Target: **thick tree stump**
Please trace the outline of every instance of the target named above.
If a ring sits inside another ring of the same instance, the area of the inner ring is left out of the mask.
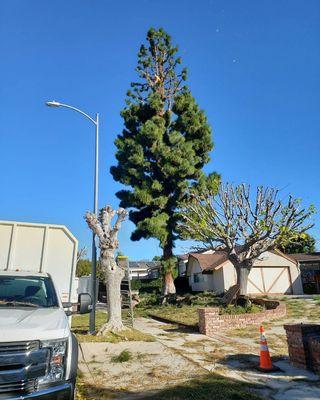
[[[127,217],[127,211],[121,208],[116,211],[110,206],[106,206],[100,210],[98,219],[94,214],[87,212],[85,218],[90,228],[97,236],[99,240],[100,256],[100,264],[105,276],[106,289],[107,295],[107,308],[108,312],[107,323],[101,327],[97,335],[102,335],[109,331],[118,332],[124,329],[124,326],[122,322],[121,303],[121,294],[120,290],[121,282],[125,274],[125,270],[117,264],[115,257],[115,252],[118,247],[118,241],[117,236],[122,223]],[[117,219],[114,225],[112,226],[112,219],[117,213]]]

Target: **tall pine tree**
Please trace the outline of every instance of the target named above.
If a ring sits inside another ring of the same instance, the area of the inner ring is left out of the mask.
[[[163,251],[163,276],[164,280],[163,295],[175,293],[173,274],[175,259],[173,255],[174,242],[178,238],[177,225],[179,218],[179,207],[191,185],[207,181],[201,168],[209,161],[209,153],[213,147],[210,128],[204,112],[200,110],[185,83],[187,76],[187,70],[181,67],[181,59],[177,55],[178,48],[172,45],[171,38],[163,29],[156,30],[151,27],[146,36],[147,45],[142,45],[138,54],[138,65],[136,69],[139,76],[138,82],[131,83],[131,90],[127,92],[126,106],[121,113],[125,128],[115,141],[117,149],[116,156],[119,165],[111,167],[111,172],[115,180],[131,187],[131,190],[122,190],[116,193],[122,207],[134,209],[130,213],[130,220],[137,226],[130,239],[157,238]],[[219,178],[213,173],[210,177],[211,182]]]

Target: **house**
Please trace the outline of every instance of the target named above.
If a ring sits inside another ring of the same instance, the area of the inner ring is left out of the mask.
[[[176,256],[178,261],[177,264],[178,272],[178,276],[181,277],[186,277],[188,261],[190,253],[185,253],[187,254],[181,254]],[[212,253],[212,251],[211,250],[207,250],[201,249],[203,250],[198,250],[197,253],[199,253],[203,254]]]
[[[289,254],[290,258],[294,259],[299,265],[304,293],[309,294],[313,294],[320,293],[320,255],[319,251],[314,253],[307,254],[303,253]]]
[[[132,279],[155,279],[159,278],[160,274],[160,270],[161,264],[159,261],[129,261],[129,267],[131,274]]]
[[[303,294],[303,290],[299,267],[297,261],[277,250],[263,253],[254,264],[248,279],[248,294],[254,295],[277,294]],[[207,251],[203,253],[189,253],[186,274],[189,280],[189,284],[193,291],[213,291],[217,293],[222,293],[227,290],[236,283],[236,272],[225,251]]]
[[[182,255],[177,255],[178,265],[178,276],[181,277],[185,277],[186,275],[187,266],[189,254],[180,254]]]

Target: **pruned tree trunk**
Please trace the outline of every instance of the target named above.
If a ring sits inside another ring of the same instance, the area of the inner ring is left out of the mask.
[[[251,268],[249,268],[240,264],[240,265],[235,266],[236,271],[237,275],[237,283],[240,287],[240,295],[245,296],[247,296],[247,292],[248,278]]]
[[[106,324],[102,326],[97,335],[102,335],[109,331],[118,332],[124,329],[124,326],[122,322],[122,312],[121,289],[121,283],[123,278],[125,274],[125,271],[117,265],[116,261],[115,261],[113,252],[105,251],[103,259],[100,255],[100,261],[105,274],[105,278],[107,298],[107,302],[108,320]]]
[[[122,221],[124,221],[128,212],[121,208],[116,211],[110,206],[107,206],[100,210],[98,219],[94,214],[87,212],[85,217],[89,226],[99,239],[100,257],[100,264],[105,276],[105,280],[107,292],[107,308],[108,312],[107,319],[107,323],[99,330],[98,335],[102,335],[110,331],[117,332],[123,330],[124,326],[122,322],[121,303],[121,282],[125,274],[124,269],[119,266],[115,259],[115,251],[118,247],[118,241],[117,237]],[[111,222],[116,213],[118,217],[116,223],[112,227]]]

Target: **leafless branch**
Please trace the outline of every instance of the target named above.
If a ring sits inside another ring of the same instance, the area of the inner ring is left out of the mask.
[[[87,248],[85,246],[81,248],[77,251],[77,262],[81,259],[82,259],[86,256],[87,252]]]
[[[182,221],[180,227],[184,237],[193,239],[201,243],[202,247],[215,249],[223,247],[234,262],[240,263],[245,262],[249,265],[265,251],[274,249],[284,241],[293,239],[313,226],[312,222],[308,222],[314,211],[312,207],[308,209],[301,207],[300,201],[290,196],[285,202],[278,199],[279,190],[259,186],[253,196],[249,185],[242,184],[235,186],[227,183],[221,185],[216,197],[209,193],[198,195],[193,195],[192,201],[188,202],[182,211]]]

